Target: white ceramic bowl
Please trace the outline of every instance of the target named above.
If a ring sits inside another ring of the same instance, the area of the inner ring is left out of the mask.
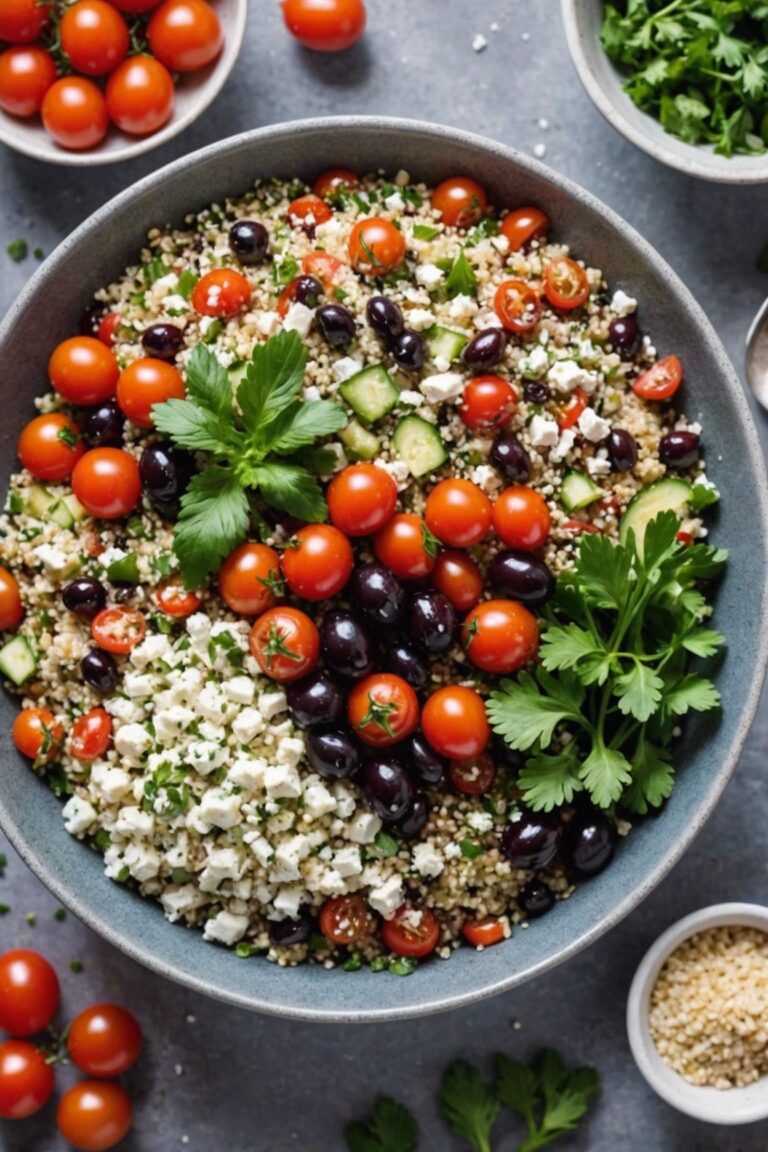
[[[57,145],[46,132],[38,116],[29,119],[13,117],[0,110],[0,141],[19,152],[37,159],[56,164],[80,167],[94,167],[128,160],[161,145],[180,133],[199,117],[216,97],[230,75],[241,49],[248,12],[248,0],[217,0],[216,9],[220,19],[224,36],[223,48],[218,58],[206,68],[177,77],[174,110],[169,122],[159,132],[143,137],[130,136],[111,126],[104,141],[96,148],[81,152],[67,150]]]
[[[613,127],[638,147],[663,163],[689,175],[712,181],[742,185],[768,183],[768,155],[727,157],[716,154],[711,146],[689,144],[666,132],[655,118],[640,110],[622,90],[623,77],[604,51],[599,37],[605,0],[562,0],[562,11],[568,46],[576,70],[593,103]]]
[[[667,1065],[660,1056],[651,1037],[649,1023],[650,998],[661,969],[668,958],[686,939],[705,930],[724,926],[741,925],[768,931],[768,908],[750,903],[724,903],[703,908],[679,920],[657,939],[641,961],[631,985],[627,1008],[627,1029],[632,1054],[644,1078],[659,1096],[679,1111],[699,1120],[714,1124],[727,1125],[747,1124],[768,1118],[768,1076],[747,1087],[724,1090],[692,1085]]]

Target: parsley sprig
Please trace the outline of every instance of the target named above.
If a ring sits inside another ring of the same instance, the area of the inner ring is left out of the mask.
[[[314,446],[316,441],[339,430],[348,417],[340,405],[324,399],[308,403],[300,399],[308,353],[296,332],[282,332],[255,348],[244,377],[234,395],[230,378],[213,353],[202,343],[193,350],[186,370],[186,399],[172,399],[153,407],[154,426],[181,448],[207,454],[207,464],[193,478],[181,502],[181,510],[175,530],[173,547],[186,588],[196,588],[246,535],[251,521],[264,526],[253,498],[258,495],[269,505],[308,522],[324,521],[327,514],[325,498],[314,474],[331,471],[335,456],[329,449]]]
[[[678,520],[672,512],[663,512],[648,525],[640,551],[632,531],[623,545],[599,535],[584,536],[575,568],[560,577],[541,642],[541,665],[532,673],[522,672],[515,681],[505,680],[488,701],[490,723],[514,750],[531,753],[517,780],[525,801],[532,809],[548,811],[572,801],[576,793],[586,791],[595,805],[605,809],[619,803],[640,815],[661,804],[673,791],[674,773],[669,749],[678,720],[688,712],[706,712],[719,706],[720,696],[710,680],[689,668],[691,657],[714,657],[725,641],[720,634],[704,625],[712,610],[698,584],[719,574],[728,554],[703,543],[685,547],[677,541]]]

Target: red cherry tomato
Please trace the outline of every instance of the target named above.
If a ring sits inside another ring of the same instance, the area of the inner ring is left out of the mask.
[[[552,306],[562,311],[571,311],[585,304],[589,297],[589,284],[587,274],[583,267],[568,257],[560,256],[546,265],[544,271],[544,293]]]
[[[87,1075],[99,1078],[114,1078],[127,1072],[138,1060],[142,1046],[142,1033],[134,1016],[124,1008],[113,1004],[97,1004],[81,1012],[71,1023],[67,1038],[67,1050],[74,1064]]]
[[[103,708],[94,708],[77,719],[74,723],[70,737],[69,747],[70,755],[82,763],[89,763],[104,756],[111,743],[113,724],[110,716]]]
[[[160,61],[147,54],[128,57],[109,77],[106,88],[106,102],[110,117],[117,127],[129,135],[143,136],[153,134],[166,124],[173,112],[175,95],[173,79],[167,68]]]
[[[465,479],[454,478],[441,481],[429,494],[425,508],[425,520],[428,528],[441,542],[456,548],[468,548],[480,542],[488,533],[492,520],[492,506],[487,496],[478,486]]]
[[[530,285],[519,279],[510,279],[499,285],[494,298],[494,310],[506,329],[519,334],[530,332],[537,324],[541,315],[541,302],[538,292]]]
[[[60,997],[60,988],[57,975],[48,961],[38,953],[30,950],[16,949],[0,955],[0,1028],[16,1037],[29,1037],[45,1030],[51,1023],[58,1009]]]
[[[444,595],[459,612],[467,612],[478,603],[483,593],[484,583],[482,574],[477,564],[465,553],[454,551],[440,552],[436,560],[431,579],[433,586]]]
[[[600,529],[592,523],[585,521],[573,519],[567,519],[562,522],[561,528],[579,533],[585,532],[595,534],[600,534]]]
[[[382,929],[382,940],[388,949],[400,956],[416,958],[423,958],[435,951],[441,934],[439,924],[432,912],[422,905],[408,902],[399,908],[392,918],[383,922]]]
[[[227,557],[219,572],[219,591],[226,604],[232,611],[245,616],[257,616],[274,606],[276,595],[281,593],[280,563],[278,553],[272,548],[256,542],[248,542],[239,546]]]
[[[14,575],[7,569],[0,565],[0,631],[12,631],[18,627],[24,616],[24,609],[21,598],[19,585]]]
[[[465,229],[469,228],[478,223],[487,210],[488,202],[486,190],[479,183],[468,177],[454,177],[440,183],[431,195],[431,208],[441,213],[442,220],[445,225]]]
[[[49,20],[51,3],[41,3],[37,0],[4,0],[0,6],[0,41],[6,41],[12,44],[28,43],[37,39]]]
[[[327,291],[335,285],[341,277],[341,273],[344,267],[343,263],[335,257],[327,253],[318,251],[307,254],[302,260],[302,272],[306,275],[310,275],[320,280]]]
[[[30,1117],[42,1109],[52,1095],[55,1084],[53,1067],[47,1060],[46,1053],[37,1049],[30,1042],[10,1040],[0,1043],[0,1119],[19,1120]]]
[[[419,719],[419,706],[415,692],[407,682],[400,677],[389,673],[377,673],[366,677],[357,683],[350,692],[347,704],[348,722],[359,738],[367,744],[377,747],[387,747],[403,741],[416,729]]]
[[[113,1147],[125,1138],[132,1125],[132,1107],[129,1095],[120,1083],[86,1080],[76,1084],[65,1092],[59,1103],[57,1114],[57,1125],[64,1139],[82,1152],[102,1152]]]
[[[501,942],[505,937],[504,927],[499,919],[492,917],[488,917],[479,921],[466,921],[462,928],[463,934],[469,943],[476,948],[485,948]]]
[[[119,377],[116,389],[116,396],[118,405],[126,417],[135,425],[142,428],[150,428],[154,426],[152,409],[155,404],[160,404],[170,399],[183,399],[186,393],[184,382],[179,372],[173,365],[158,359],[146,357],[135,361],[125,368]]]
[[[497,674],[510,674],[520,669],[534,659],[538,651],[539,635],[536,619],[528,609],[518,602],[500,599],[483,602],[471,611],[465,620],[462,629],[462,643],[471,662],[484,671]]]
[[[510,212],[504,219],[501,226],[501,233],[509,241],[509,252],[518,251],[532,240],[539,239],[548,232],[550,225],[549,219],[543,211],[535,207],[526,206]]]
[[[147,628],[147,621],[140,611],[123,606],[113,606],[98,613],[91,622],[91,636],[99,648],[114,654],[125,655],[143,641]]]
[[[330,169],[318,176],[313,185],[313,191],[316,196],[324,199],[339,191],[353,189],[359,186],[359,180],[356,174],[348,169]]]
[[[113,353],[99,339],[88,336],[77,336],[64,341],[56,347],[49,360],[48,369],[50,380],[60,395],[73,404],[85,406],[97,405],[113,398],[120,373],[119,365]]]
[[[485,749],[490,739],[490,730],[483,700],[474,689],[457,685],[451,685],[436,690],[426,701],[421,718],[422,729],[429,744],[441,755],[453,760],[464,760],[479,756]]]
[[[348,49],[362,37],[366,24],[366,8],[363,0],[283,0],[283,14],[285,25],[294,37],[306,48],[322,52],[334,52]]]
[[[213,270],[202,277],[196,285],[192,294],[192,304],[196,311],[202,315],[224,318],[236,315],[247,307],[252,297],[251,285],[245,276],[233,269],[222,268]]]
[[[325,201],[312,194],[307,194],[296,199],[288,206],[288,220],[293,226],[298,223],[305,224],[311,228],[326,222],[332,218],[333,213]]]
[[[429,575],[435,565],[435,558],[437,551],[437,542],[433,539],[421,517],[408,513],[395,514],[376,534],[373,541],[373,549],[377,559],[403,580],[418,580]]]
[[[185,73],[206,67],[219,56],[223,43],[223,34],[219,18],[213,7],[204,0],[165,0],[153,13],[147,28],[147,38],[152,54],[171,71]]]
[[[153,597],[159,609],[165,614],[173,618],[185,618],[195,613],[199,608],[202,602],[200,597],[193,591],[186,590],[178,579],[169,579],[157,587],[154,592]]]
[[[132,15],[136,15],[145,13],[158,6],[158,0],[112,0],[114,7],[125,13]]]
[[[453,787],[460,792],[472,795],[482,795],[491,791],[496,781],[496,768],[494,762],[487,753],[464,760],[451,761],[448,767],[448,777]]]
[[[24,708],[15,718],[12,729],[12,737],[19,751],[30,759],[50,760],[57,755],[63,741],[64,733],[62,725],[58,723],[52,713],[45,708]]]
[[[91,516],[103,519],[117,519],[129,515],[137,506],[141,497],[141,484],[138,465],[135,458],[122,449],[105,447],[92,449],[85,453],[77,463],[72,473],[72,485],[75,496]]]
[[[401,265],[406,255],[406,242],[401,232],[390,222],[380,217],[373,217],[358,222],[353,227],[349,240],[349,257],[352,267],[358,272],[366,276],[377,277],[384,276],[393,271]]]
[[[514,413],[517,400],[517,393],[507,380],[495,375],[480,375],[472,378],[465,387],[459,412],[464,424],[470,429],[492,433],[506,425]]]
[[[97,332],[97,339],[109,348],[111,348],[115,341],[117,332],[120,322],[120,316],[116,313],[109,313],[102,318],[98,325]]]
[[[291,539],[281,557],[282,571],[289,589],[297,596],[312,601],[325,600],[339,593],[351,577],[354,561],[354,554],[348,539],[339,529],[327,524],[313,524],[300,529]]]
[[[551,516],[547,505],[542,496],[533,489],[525,486],[513,486],[506,489],[497,497],[493,509],[493,522],[495,530],[499,536],[509,547],[529,551],[539,549],[547,538],[551,523]]]
[[[57,79],[56,67],[51,55],[40,46],[31,45],[12,47],[0,55],[0,109],[11,115],[22,117],[30,117],[40,112],[45,94]]]
[[[325,901],[321,908],[319,916],[319,927],[322,934],[332,943],[340,946],[351,945],[372,935],[376,926],[376,920],[359,894],[351,894],[332,898]]]
[[[85,451],[79,428],[70,418],[61,413],[49,413],[35,417],[25,426],[18,440],[17,453],[22,464],[35,478],[55,482],[68,478]]]
[[[651,367],[640,374],[632,383],[632,388],[635,394],[646,400],[657,401],[667,400],[674,396],[683,381],[683,370],[682,365],[678,357],[673,354],[658,361]]]
[[[101,76],[114,70],[124,59],[130,46],[130,34],[126,21],[113,5],[103,0],[79,0],[64,9],[59,22],[59,34],[61,46],[74,70],[88,76]]]
[[[356,537],[369,535],[379,530],[392,518],[397,500],[397,487],[390,475],[382,468],[370,463],[357,463],[346,468],[335,476],[329,485],[326,493],[330,518],[333,524],[347,536]]]
[[[250,651],[266,676],[280,682],[290,682],[301,678],[313,670],[319,660],[320,642],[317,626],[306,614],[295,608],[278,606],[267,611],[258,618],[251,631],[249,641]]]
[[[42,101],[41,112],[44,127],[57,144],[68,150],[81,151],[96,147],[105,138],[109,125],[109,115],[104,95],[93,81],[77,76],[67,76],[58,80],[48,88]]]
[[[588,398],[585,392],[581,388],[576,388],[573,392],[571,399],[567,405],[562,408],[557,420],[559,427],[563,430],[569,429],[575,425],[588,404]]]

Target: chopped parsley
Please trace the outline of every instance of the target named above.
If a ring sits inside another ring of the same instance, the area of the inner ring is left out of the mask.
[[[21,262],[27,258],[29,250],[27,241],[21,237],[7,244],[6,251],[11,260],[16,263]]]

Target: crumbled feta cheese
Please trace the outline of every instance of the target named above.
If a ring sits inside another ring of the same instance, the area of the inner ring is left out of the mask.
[[[186,751],[185,758],[201,775],[207,775],[219,767],[226,761],[228,754],[226,747],[212,741],[203,740],[191,742]]]
[[[587,472],[591,477],[596,478],[602,477],[610,474],[611,470],[610,462],[607,459],[596,456],[586,459],[586,468]]]
[[[122,697],[115,696],[104,701],[103,706],[110,715],[124,724],[136,723],[144,717],[144,711],[141,706],[130,700]]]
[[[61,576],[77,567],[79,561],[77,556],[67,555],[62,549],[50,544],[41,544],[32,550],[34,556],[43,566],[49,574],[55,577]]]
[[[280,763],[286,765],[291,768],[295,768],[303,757],[305,752],[305,746],[302,738],[295,736],[290,736],[279,739],[277,747],[277,758]]]
[[[288,887],[281,887],[276,894],[272,902],[276,911],[282,913],[284,918],[293,919],[297,918],[303,901],[305,897],[305,892],[302,887],[295,885]]]
[[[79,836],[85,833],[97,819],[96,809],[87,801],[78,796],[74,795],[67,801],[62,810],[62,815],[65,821],[65,830],[73,836]]]
[[[430,328],[435,324],[435,318],[433,313],[427,309],[417,308],[413,308],[407,314],[408,326],[418,331]]]
[[[419,385],[420,389],[427,401],[431,404],[439,404],[458,397],[463,393],[465,383],[464,378],[461,374],[454,372],[445,372],[436,374],[423,380]]]
[[[459,294],[452,299],[448,307],[449,316],[453,319],[462,322],[468,322],[478,311],[478,306],[476,300],[472,297],[463,294]]]
[[[251,850],[260,864],[264,867],[268,867],[274,857],[274,851],[270,843],[262,836],[257,834],[254,838],[249,840],[248,836],[244,837],[249,844]]]
[[[593,408],[587,407],[580,415],[578,421],[579,430],[586,439],[593,443],[598,443],[606,438],[610,431],[610,424],[603,418],[597,415]]]
[[[480,834],[486,833],[492,830],[493,826],[493,815],[484,811],[471,812],[467,817],[467,825],[474,831]]]
[[[352,357],[341,357],[332,364],[332,373],[336,381],[341,383],[359,373],[363,368],[363,362]]]
[[[143,812],[138,806],[130,805],[121,808],[113,827],[117,834],[131,839],[147,837],[153,833],[155,825],[154,817],[149,813]]]
[[[421,393],[413,390],[406,389],[400,392],[399,403],[414,407],[418,407],[424,402],[424,398]]]
[[[115,735],[114,744],[117,754],[133,763],[138,763],[151,744],[152,739],[148,731],[141,724],[133,723],[122,726]]]
[[[577,387],[589,395],[594,391],[597,384],[597,378],[595,374],[584,369],[575,360],[565,359],[555,361],[549,369],[547,376],[548,383],[557,391],[564,393],[572,392]]]
[[[155,713],[153,720],[156,738],[163,743],[174,741],[182,730],[188,727],[195,719],[195,714],[190,709],[180,705],[173,705],[168,708]]]
[[[396,212],[401,212],[405,207],[405,202],[402,196],[399,192],[395,192],[386,197],[384,201],[384,205],[389,211]]]
[[[336,807],[336,800],[322,782],[309,784],[303,794],[305,810],[310,816],[317,818],[334,811]]]
[[[559,461],[564,459],[573,448],[576,438],[576,433],[574,429],[570,428],[563,431],[556,446],[551,450],[550,459],[554,461]]]
[[[300,776],[296,768],[284,763],[268,765],[264,775],[264,784],[267,794],[273,799],[294,799],[301,795],[302,789]]]
[[[278,313],[274,311],[264,311],[256,314],[255,325],[260,335],[266,337],[274,335],[280,323],[280,317]]]
[[[488,47],[488,42],[482,34],[478,33],[473,37],[472,46],[473,50],[477,53],[484,51]]]
[[[610,308],[620,316],[623,317],[635,312],[637,308],[637,301],[619,288],[614,294],[610,303]]]
[[[547,369],[549,364],[549,358],[543,346],[536,344],[527,356],[522,358],[519,367],[521,374],[525,377],[537,379],[541,377]]]
[[[430,290],[437,288],[441,283],[443,279],[443,274],[442,270],[432,263],[425,263],[418,266],[415,273],[415,278],[418,284]]]
[[[153,694],[155,684],[152,676],[148,674],[143,674],[128,672],[124,675],[123,684],[123,689],[128,697],[135,699],[142,699]]]
[[[159,852],[151,846],[141,844],[131,843],[126,847],[123,858],[124,863],[132,877],[139,883],[143,883],[157,876],[160,870],[161,860]]]
[[[404,898],[403,884],[400,875],[393,875],[378,887],[371,890],[368,897],[368,902],[372,908],[386,919],[391,918],[403,902]]]
[[[309,308],[304,304],[300,302],[294,302],[290,307],[283,322],[283,328],[287,331],[295,331],[303,338],[309,334],[314,318],[315,310]]]
[[[264,720],[268,721],[272,720],[275,716],[287,709],[287,698],[285,692],[280,690],[276,691],[266,691],[260,694],[258,700],[258,709]]]
[[[106,762],[97,761],[92,764],[90,773],[89,784],[90,789],[94,791],[109,804],[117,803],[129,790],[131,785],[131,776],[121,768],[112,767]]]
[[[427,879],[435,878],[441,874],[445,866],[443,857],[433,843],[428,841],[417,844],[414,848],[412,854],[413,865],[416,871],[423,877]]]
[[[252,704],[255,696],[255,686],[253,680],[247,676],[235,676],[223,684],[223,690],[226,697],[231,701],[239,704],[248,705]]]
[[[529,428],[529,433],[532,445],[537,448],[552,448],[557,444],[560,436],[560,430],[556,421],[537,414],[533,416]]]
[[[462,854],[460,845],[453,841],[449,841],[444,847],[443,852],[445,859],[450,860],[461,858]]]
[[[347,826],[346,838],[354,843],[365,844],[373,842],[382,826],[382,821],[374,813],[361,810]]]
[[[264,777],[267,767],[267,761],[261,758],[249,758],[242,756],[235,760],[227,772],[227,779],[233,784],[249,792],[254,792],[264,787]]]
[[[363,872],[363,867],[359,848],[351,845],[336,851],[333,855],[333,868],[344,878],[358,875]]]
[[[258,735],[263,732],[266,726],[262,714],[254,708],[246,707],[236,716],[232,724],[232,731],[237,740],[243,744],[248,744]]]
[[[510,244],[509,239],[503,235],[500,235],[491,237],[490,241],[492,246],[503,255],[505,255],[509,252]]]
[[[343,820],[347,819],[354,813],[356,806],[356,800],[354,795],[342,780],[333,785],[333,792],[336,802],[336,814]]]
[[[248,928],[249,920],[248,915],[237,915],[224,910],[206,922],[204,929],[204,940],[218,942],[231,946],[241,940]]]
[[[178,888],[168,888],[160,896],[160,900],[166,915],[170,922],[175,922],[185,914],[204,903],[204,899],[194,885],[188,884]]]
[[[160,634],[149,634],[143,641],[132,650],[129,657],[131,664],[138,669],[142,670],[152,663],[160,659],[166,658],[172,648],[167,636]]]
[[[227,829],[231,828],[242,822],[241,803],[241,795],[228,793],[222,787],[215,787],[207,790],[202,796],[199,807],[200,816],[202,820],[216,827]]]

